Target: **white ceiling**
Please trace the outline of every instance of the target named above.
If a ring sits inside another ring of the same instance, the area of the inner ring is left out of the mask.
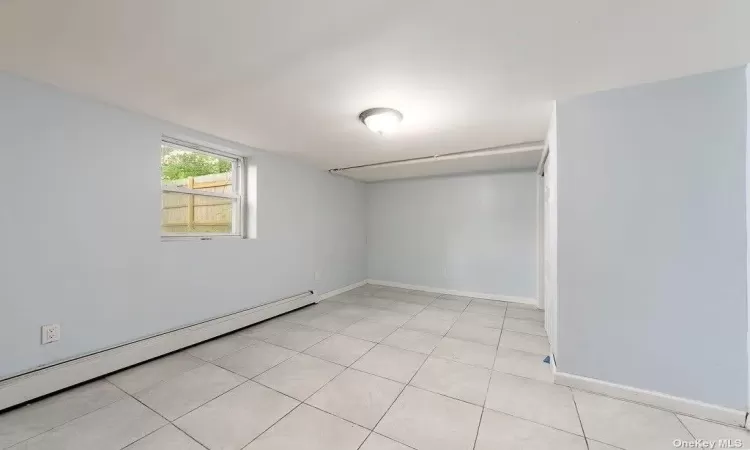
[[[0,0],[0,69],[50,83],[176,123],[267,150],[297,154],[325,169],[468,150],[543,139],[552,101],[582,93],[750,63],[750,0],[377,0]],[[405,114],[401,133],[384,138],[370,132],[356,120],[360,110],[378,106],[395,107]]]

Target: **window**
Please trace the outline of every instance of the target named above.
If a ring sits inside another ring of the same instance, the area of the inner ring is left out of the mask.
[[[196,238],[205,239],[222,236],[243,237],[245,163],[243,158],[220,151],[170,138],[164,137],[161,146],[161,185],[162,189],[161,232],[164,239]]]

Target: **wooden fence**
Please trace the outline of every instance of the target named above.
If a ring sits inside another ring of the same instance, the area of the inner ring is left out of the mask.
[[[161,228],[164,233],[193,232],[232,233],[232,199],[204,196],[193,194],[162,192],[162,207]],[[232,193],[231,173],[207,175],[163,182],[165,184],[209,192]]]

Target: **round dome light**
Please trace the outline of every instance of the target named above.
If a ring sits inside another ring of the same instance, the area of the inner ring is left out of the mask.
[[[365,110],[359,115],[359,119],[372,131],[382,135],[391,133],[397,130],[404,116],[396,109],[378,107]]]

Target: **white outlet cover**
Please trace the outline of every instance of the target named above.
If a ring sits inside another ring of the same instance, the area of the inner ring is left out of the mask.
[[[60,324],[50,324],[42,326],[42,344],[47,344],[53,342],[59,341],[60,337]]]

